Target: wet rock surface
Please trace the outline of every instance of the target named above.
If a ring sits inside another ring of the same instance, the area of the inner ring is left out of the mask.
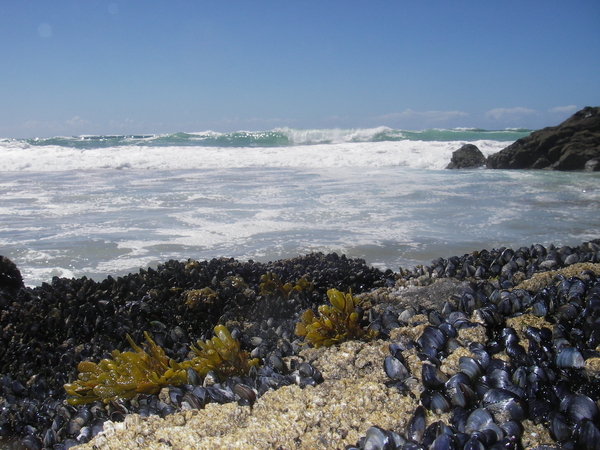
[[[0,292],[2,311],[2,385],[0,417],[0,448],[68,448],[82,443],[87,448],[429,448],[435,441],[442,448],[593,448],[598,429],[599,371],[600,264],[600,239],[572,247],[540,246],[483,250],[460,256],[436,259],[428,266],[385,273],[368,267],[363,261],[319,254],[266,264],[220,259],[207,262],[174,262],[114,280],[54,279],[50,285]],[[191,378],[182,386],[167,386],[155,395],[140,394],[131,401],[69,405],[62,385],[77,378],[77,363],[84,360],[98,361],[114,349],[127,350],[127,332],[139,343],[145,330],[175,359],[184,358],[194,340],[209,338],[215,324],[223,323],[260,362],[259,369],[245,376],[205,382]],[[364,326],[379,330],[379,339],[370,342],[350,341],[329,348],[309,349],[293,334],[300,312],[324,303],[327,288],[351,289],[360,302]],[[314,290],[285,299],[260,293],[260,276],[275,272],[286,283],[305,277],[315,282]],[[215,295],[190,298],[189,291],[210,287]]]
[[[478,168],[484,166],[486,162],[486,158],[485,157],[478,147],[472,144],[465,144],[459,149],[453,152],[452,155],[451,160],[446,169],[455,169]]]
[[[24,286],[21,274],[16,265],[9,259],[3,256],[0,256],[0,289],[5,290],[9,292],[13,292],[20,289]]]
[[[548,127],[534,132],[530,135],[520,139],[508,147],[495,154],[488,156],[486,167],[493,169],[541,169],[564,170],[579,170],[596,171],[600,170],[600,107],[586,107],[576,113],[558,126]]]

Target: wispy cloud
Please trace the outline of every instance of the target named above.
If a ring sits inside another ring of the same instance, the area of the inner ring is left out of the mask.
[[[486,116],[497,120],[509,118],[514,118],[533,115],[537,114],[537,111],[529,109],[522,107],[516,107],[514,108],[496,108],[486,112],[485,115]]]
[[[428,122],[444,122],[449,120],[468,116],[468,113],[460,111],[416,111],[409,109],[402,112],[398,112],[380,116],[379,115],[376,119],[387,121],[390,120],[422,120]]]
[[[577,110],[577,106],[575,105],[570,105],[566,106],[561,106],[555,107],[549,110],[547,111],[551,113],[566,114],[571,113]]]
[[[80,116],[74,116],[73,118],[66,121],[66,124],[70,126],[77,126],[75,127],[84,126],[90,124],[91,124],[91,122],[81,118]]]
[[[348,118],[347,116],[331,115],[333,116],[328,116],[323,120],[335,122],[344,121],[348,120]]]
[[[59,122],[53,121],[41,121],[31,120],[33,121],[28,121],[22,124],[22,128],[26,129],[43,128],[52,128],[57,126]]]
[[[221,118],[223,119],[206,122],[205,125],[219,129],[224,129],[233,130],[237,127],[247,127],[249,126],[255,129],[270,129],[274,127],[291,125],[297,121],[295,119],[275,118],[268,118],[254,117],[244,118],[236,117],[232,118],[228,117]]]
[[[139,125],[133,119],[127,118],[123,120],[115,120],[113,119],[109,121],[109,126],[115,128],[123,128],[134,127],[132,126]]]
[[[288,124],[294,122],[294,120],[293,119],[271,118],[246,118],[248,119],[243,119],[242,122],[249,123],[254,123],[275,124]]]
[[[14,127],[13,131],[22,136],[29,137],[38,137],[54,135],[54,136],[64,132],[64,124],[62,124],[57,121],[43,121],[31,120]]]

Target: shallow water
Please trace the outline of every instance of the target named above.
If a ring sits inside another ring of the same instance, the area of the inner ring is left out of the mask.
[[[572,246],[600,236],[600,174],[535,171],[501,171],[481,170],[451,171],[395,166],[333,167],[320,168],[270,167],[158,170],[122,169],[2,172],[0,179],[0,253],[12,259],[20,267],[27,285],[38,285],[54,276],[87,276],[95,279],[124,274],[171,259],[230,257],[245,260],[270,261],[315,251],[336,252],[365,259],[371,265],[396,270],[430,262],[434,257],[458,255],[480,249],[504,246],[517,247],[536,243]]]

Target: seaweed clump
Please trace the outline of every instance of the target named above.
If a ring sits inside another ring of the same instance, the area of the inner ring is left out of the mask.
[[[197,341],[199,348],[192,346],[191,347],[196,356],[190,360],[182,362],[182,364],[195,370],[201,377],[205,377],[208,372],[213,370],[219,375],[221,379],[236,375],[246,375],[252,366],[258,366],[258,358],[248,359],[248,352],[240,350],[240,344],[239,340],[233,338],[225,326],[219,325],[214,328],[215,336],[210,340],[205,340],[207,342]]]
[[[204,307],[217,303],[218,299],[217,293],[209,287],[206,287],[201,289],[191,290],[184,293],[185,300],[185,305],[192,309],[200,309],[201,306],[204,305]]]
[[[332,306],[321,304],[318,308],[318,318],[310,308],[301,315],[301,321],[296,324],[295,334],[305,339],[305,344],[310,344],[316,348],[323,346],[329,346],[349,340],[358,339],[371,339],[376,336],[376,332],[372,330],[365,331],[360,324],[361,316],[358,306],[358,300],[349,293],[344,294],[336,289],[331,289],[326,292]]]
[[[286,299],[288,299],[295,294],[304,292],[307,293],[311,293],[314,287],[314,283],[307,280],[303,277],[299,279],[296,283],[283,283],[277,274],[273,273],[267,273],[261,276],[260,293],[261,295],[280,296]]]
[[[67,394],[73,396],[67,401],[74,406],[100,400],[106,403],[120,399],[129,400],[139,394],[155,394],[168,385],[176,386],[187,382],[187,369],[193,369],[202,378],[210,371],[214,371],[222,378],[232,375],[246,375],[251,367],[258,365],[258,359],[249,360],[246,352],[241,350],[239,341],[233,338],[225,326],[219,325],[214,328],[215,337],[205,342],[197,341],[199,348],[192,346],[195,357],[179,363],[165,355],[164,350],[151,339],[148,333],[144,332],[147,343],[143,344],[145,349],[136,345],[128,334],[127,338],[134,351],[120,352],[116,349],[112,353],[112,359],[103,359],[97,364],[90,361],[80,362],[78,366],[78,380],[63,386]]]

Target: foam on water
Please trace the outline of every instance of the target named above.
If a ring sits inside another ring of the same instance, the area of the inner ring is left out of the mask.
[[[180,147],[126,146],[84,149],[52,145],[42,146],[0,146],[0,172],[37,172],[115,169],[174,170],[227,168],[270,167],[313,167],[317,168],[336,167],[378,167],[401,166],[425,169],[442,169],[449,163],[452,153],[463,145],[464,141],[416,141],[404,140],[395,142],[357,142],[330,144],[303,145],[288,147],[204,147],[184,146]],[[474,142],[486,156],[507,147],[505,142],[485,140]]]
[[[228,133],[209,131],[190,133],[178,133],[162,135],[106,135],[92,136],[88,135],[67,137],[62,136],[21,140],[0,140],[0,145],[9,146],[19,145],[32,146],[58,146],[85,149],[127,146],[156,146],[160,147],[181,146],[234,147],[283,147],[329,143],[397,141],[406,140],[431,141],[463,141],[492,140],[506,142],[514,141],[529,134],[531,130],[521,129],[489,130],[466,128],[444,129],[428,129],[416,131],[391,129],[387,127],[344,129],[296,129],[287,127],[266,131],[239,131]]]
[[[56,276],[87,276],[97,279],[124,274],[171,259],[229,257],[269,261],[317,251],[343,253],[351,257],[360,257],[380,268],[412,267],[440,256],[449,256],[484,248],[528,245],[534,243],[576,244],[599,236],[600,174],[533,171],[444,170],[453,152],[468,141],[477,145],[486,156],[501,150],[529,130],[488,131],[471,129],[408,131],[379,128],[350,130],[314,130],[278,129],[265,132],[205,133],[177,133],[172,135],[59,137],[44,139],[0,141],[0,253],[16,261],[28,285],[37,285]]]
[[[599,236],[600,174],[471,170],[467,171],[428,170],[398,166],[345,166],[341,163],[320,168],[272,167],[159,170],[95,170],[3,172],[0,183],[0,253],[16,261],[29,285],[37,285],[53,276],[89,276],[96,279],[124,274],[171,259],[227,257],[268,261],[316,251],[344,253],[385,269],[428,263],[434,257],[452,255],[494,246],[518,246],[537,243],[576,244]]]

